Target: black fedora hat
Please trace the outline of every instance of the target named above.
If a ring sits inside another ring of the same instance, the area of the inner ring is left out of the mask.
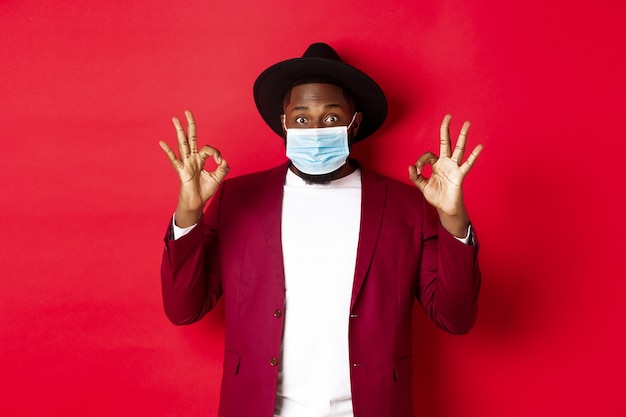
[[[295,58],[280,62],[268,68],[259,75],[254,85],[254,97],[257,108],[264,120],[274,132],[284,138],[284,134],[280,117],[283,113],[283,100],[286,89],[304,80],[311,79],[323,79],[345,88],[355,101],[356,110],[364,114],[354,142],[360,141],[374,133],[383,123],[387,114],[387,103],[384,93],[375,81],[361,71],[343,62],[335,50],[325,43],[314,43],[309,46],[301,58]]]

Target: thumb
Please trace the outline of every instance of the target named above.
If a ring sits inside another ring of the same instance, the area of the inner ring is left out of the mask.
[[[220,162],[217,167],[214,173],[217,180],[221,183],[222,181],[230,171],[230,168],[226,160],[222,158],[220,158]]]
[[[409,174],[409,178],[416,186],[420,191],[421,192],[423,192],[428,182],[428,179],[427,179],[421,175],[421,171],[418,171],[417,167],[411,164],[408,168]]]

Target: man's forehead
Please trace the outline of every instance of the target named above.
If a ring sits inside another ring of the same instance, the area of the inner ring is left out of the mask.
[[[343,89],[339,86],[334,84],[326,83],[306,83],[297,85],[292,88],[292,97],[295,95],[318,95],[322,94],[327,95],[343,95]]]
[[[298,106],[305,102],[313,105],[318,104],[322,105],[323,104],[342,107],[348,104],[343,89],[339,86],[327,83],[308,83],[295,86],[292,88],[290,96],[290,104],[293,106]]]

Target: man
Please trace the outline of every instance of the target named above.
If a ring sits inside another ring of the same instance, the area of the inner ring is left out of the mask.
[[[455,148],[451,151],[448,128],[451,116],[446,116],[441,127],[440,157],[425,152],[408,171],[415,188],[365,170],[349,157],[350,146],[374,133],[382,125],[387,113],[387,100],[378,85],[361,71],[342,62],[336,52],[326,44],[312,44],[302,57],[281,62],[265,70],[255,82],[254,93],[257,108],[268,125],[286,140],[286,154],[291,162],[272,169],[224,181],[229,167],[217,149],[207,146],[198,149],[193,115],[186,111],[187,133],[177,118],[173,119],[178,138],[179,158],[164,141],[160,143],[181,181],[178,205],[166,239],[162,267],[163,300],[166,314],[174,324],[190,324],[202,318],[223,295],[226,321],[224,366],[219,416],[314,416],[399,417],[412,415],[411,311],[416,297],[434,323],[450,333],[467,333],[475,321],[480,278],[476,246],[462,195],[462,182],[480,152],[480,145],[461,165],[469,123],[464,124]],[[432,175],[427,180],[420,173],[426,164],[432,165]],[[203,169],[208,158],[218,165],[213,172]]]

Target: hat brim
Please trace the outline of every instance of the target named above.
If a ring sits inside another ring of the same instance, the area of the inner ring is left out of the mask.
[[[256,80],[254,86],[254,97],[257,108],[262,117],[269,127],[280,136],[284,138],[284,134],[280,117],[283,113],[283,102],[284,94],[288,87],[303,79],[311,77],[321,77],[336,80],[349,90],[356,104],[356,110],[363,114],[362,121],[353,142],[365,139],[381,127],[387,115],[387,103],[384,93],[375,81],[361,71],[343,62],[320,58],[295,58],[275,64],[264,71]]]

